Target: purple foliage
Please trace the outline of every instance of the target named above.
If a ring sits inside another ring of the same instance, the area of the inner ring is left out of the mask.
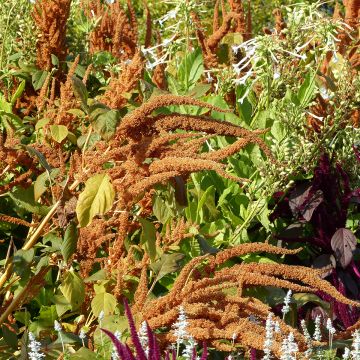
[[[346,222],[351,201],[360,201],[360,189],[351,191],[349,177],[339,164],[333,165],[325,153],[321,157],[311,180],[296,183],[289,193],[277,193],[273,195],[276,205],[270,219],[274,221],[280,218],[290,225],[278,234],[277,238],[287,242],[295,242],[308,243],[314,252],[318,254],[332,256],[337,260],[328,276],[328,280],[344,295],[359,300],[360,288],[358,280],[360,276],[359,264],[353,257],[354,248],[347,243],[351,240],[349,236],[334,237],[335,233],[349,235],[346,229]],[[333,301],[335,313],[342,327],[347,327],[353,324],[360,315],[357,311],[324,296],[320,291],[319,294],[324,300]],[[319,257],[312,259],[314,266],[319,261]],[[341,233],[339,229],[344,229]]]
[[[147,323],[146,324],[147,329],[148,345],[148,354],[146,354],[141,344],[140,339],[136,330],[135,324],[130,308],[126,299],[125,298],[124,303],[125,313],[128,320],[129,327],[132,341],[134,345],[136,353],[136,357],[130,348],[125,344],[121,343],[113,333],[105,329],[101,329],[104,333],[108,335],[113,343],[118,355],[121,360],[160,360],[162,359],[159,346],[156,339],[156,336],[151,329]],[[206,341],[203,344],[203,352],[200,360],[206,360],[208,356]],[[171,353],[172,360],[176,360],[176,351],[173,349]],[[165,360],[170,360],[170,354],[167,350],[164,357]],[[197,357],[196,350],[194,349],[191,360],[195,360]]]

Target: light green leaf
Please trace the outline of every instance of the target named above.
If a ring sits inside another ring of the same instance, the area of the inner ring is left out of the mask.
[[[45,172],[39,175],[34,183],[34,200],[37,201],[42,196],[49,186],[50,184],[50,180],[51,178],[51,181],[54,181],[59,172],[59,169],[52,169],[50,172],[50,178],[49,180],[49,173]]]
[[[79,308],[83,302],[85,298],[85,286],[83,281],[77,273],[73,271],[68,271],[65,276],[59,288],[67,301],[71,304],[73,311]]]
[[[74,253],[76,249],[78,236],[78,232],[76,226],[74,222],[71,222],[68,226],[66,230],[64,235],[64,239],[61,248],[61,252],[65,261],[66,263]]]
[[[80,194],[77,205],[76,210],[77,217],[79,221],[80,227],[84,227],[88,225],[91,221],[94,216],[99,214],[102,215],[106,213],[112,206],[114,200],[115,194],[113,187],[111,183],[110,176],[105,173],[95,175],[87,180],[84,191]]]
[[[156,256],[156,229],[154,225],[149,221],[145,219],[141,218],[139,218],[139,220],[141,224],[143,229],[141,234],[140,241],[145,247],[145,249],[149,256],[150,257],[151,261],[154,261]]]
[[[96,295],[93,299],[91,303],[91,308],[95,316],[99,316],[102,310],[106,316],[113,313],[117,305],[117,301],[114,295],[104,292]]]
[[[62,125],[51,125],[50,128],[51,135],[54,140],[59,143],[60,143],[66,138],[68,134],[68,130],[66,126]]]
[[[120,118],[120,114],[119,111],[115,110],[111,110],[109,111],[105,111],[97,117],[95,121],[93,123],[93,127],[96,132],[105,140],[108,140],[115,134],[116,128],[119,123]]]
[[[299,90],[298,97],[300,101],[302,107],[305,107],[311,100],[314,94],[316,86],[315,82],[315,78],[316,74],[311,72],[309,72],[306,76],[304,81]]]
[[[26,81],[24,79],[19,85],[15,93],[12,95],[11,100],[11,104],[14,105],[16,101],[22,94],[25,88]]]

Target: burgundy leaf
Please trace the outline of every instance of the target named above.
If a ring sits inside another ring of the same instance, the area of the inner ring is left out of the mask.
[[[324,198],[322,190],[318,190],[313,193],[312,185],[303,183],[297,186],[291,193],[289,199],[289,205],[292,212],[295,217],[299,215],[307,221],[310,221],[313,214],[317,207],[322,203]]]
[[[353,258],[353,252],[356,248],[357,240],[354,234],[349,230],[345,228],[339,228],[331,238],[331,246],[335,254],[336,259],[339,261],[341,266],[345,268],[349,265]]]
[[[325,272],[321,272],[321,277],[324,278],[331,274],[334,268],[335,270],[336,266],[336,261],[334,256],[330,254],[323,254],[314,259],[313,263],[313,267],[317,269],[320,269]]]

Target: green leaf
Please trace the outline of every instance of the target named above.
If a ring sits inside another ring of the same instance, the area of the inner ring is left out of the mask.
[[[113,187],[111,183],[110,178],[106,173],[102,173],[93,176],[87,180],[84,191],[80,194],[76,208],[77,217],[79,221],[80,227],[84,227],[88,225],[91,221],[94,216],[98,214],[102,215],[111,209],[114,200],[115,194]]]
[[[141,223],[142,227],[142,232],[140,238],[140,243],[144,245],[145,249],[149,256],[152,262],[153,260],[154,262],[156,255],[156,229],[154,225],[149,221],[145,219],[141,218],[139,218],[139,222]]]
[[[78,236],[78,232],[76,226],[74,222],[71,222],[68,226],[66,230],[64,235],[64,239],[61,248],[61,252],[65,262],[68,262],[71,256],[75,253],[76,249]]]
[[[8,194],[18,207],[28,212],[44,216],[48,213],[49,207],[40,204],[35,201],[34,191],[34,187],[32,186],[26,189],[19,187]]]
[[[196,50],[190,53],[186,54],[178,69],[178,75],[179,79],[184,85],[188,84],[188,88],[195,84],[199,79],[203,73],[204,69],[201,49],[197,48]]]
[[[97,353],[94,352],[87,348],[83,347],[80,348],[80,349],[73,354],[71,354],[69,359],[72,360],[85,360],[83,359],[90,360],[94,360],[98,359],[98,357]]]
[[[74,92],[76,95],[81,101],[84,106],[87,107],[88,93],[88,92],[85,85],[84,84],[78,77],[74,76],[72,76],[72,83],[74,91]]]
[[[51,61],[53,66],[58,67],[59,67],[59,60],[57,56],[53,54],[51,54]]]
[[[298,97],[299,100],[302,107],[305,107],[311,100],[314,95],[315,90],[316,86],[315,81],[315,73],[309,72],[306,76],[304,81],[299,90]]]
[[[66,138],[68,134],[68,130],[66,126],[62,125],[51,125],[50,128],[51,135],[54,140],[59,143],[60,143]]]
[[[113,313],[117,305],[117,301],[114,295],[113,295],[109,293],[103,292],[98,294],[93,298],[93,299],[91,303],[91,308],[95,316],[99,316],[102,310],[106,316]]]
[[[320,299],[317,295],[308,293],[297,293],[292,295],[292,297],[294,301],[297,305],[299,307],[303,306],[310,302],[311,302],[320,306],[325,310],[328,311],[330,310],[330,304]]]
[[[50,184],[50,178],[52,182],[54,180],[59,173],[59,169],[52,169],[50,172],[50,177],[48,172],[45,172],[39,175],[34,183],[34,200],[37,201],[42,196],[49,186]]]
[[[12,95],[11,100],[11,104],[14,105],[17,99],[20,98],[25,88],[26,81],[24,79],[19,85],[15,93]]]
[[[9,326],[2,325],[1,328],[2,336],[5,343],[13,349],[17,349],[18,347],[17,329],[16,325],[11,325],[13,326],[7,325]],[[11,327],[13,330],[12,332],[10,329]]]
[[[65,297],[64,296],[59,294],[60,295],[54,295],[53,297],[53,301],[56,307],[56,310],[59,317],[60,317],[68,311],[72,309],[72,307]]]
[[[150,265],[150,267],[157,275],[155,281],[156,282],[158,281],[166,275],[177,271],[180,269],[180,261],[186,256],[180,253],[173,253],[171,254],[163,254],[158,261]]]
[[[21,250],[16,251],[13,258],[13,271],[22,278],[21,281],[26,281],[28,277],[30,274],[30,268],[34,258],[34,253],[35,255],[34,249],[25,250],[19,249]]]
[[[96,132],[105,140],[109,140],[115,133],[117,125],[119,124],[120,118],[120,112],[116,110],[108,110],[110,111],[105,111],[96,117],[96,119],[93,123],[93,127]]]
[[[49,172],[51,172],[52,168],[47,162],[46,158],[45,157],[41,152],[36,149],[32,147],[27,145],[23,145],[24,148],[28,151],[30,155],[37,157],[41,165]]]
[[[68,271],[65,276],[59,288],[66,299],[71,305],[73,311],[79,308],[83,302],[85,298],[85,286],[83,281],[77,273],[73,271]]]
[[[38,130],[42,128],[49,123],[51,119],[47,118],[43,118],[37,121],[35,126],[35,130]]]
[[[48,71],[41,70],[37,70],[32,76],[32,84],[34,88],[35,91],[41,89],[49,73]]]

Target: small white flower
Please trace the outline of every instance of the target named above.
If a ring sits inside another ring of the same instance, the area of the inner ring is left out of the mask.
[[[290,333],[287,338],[284,339],[281,347],[282,353],[280,359],[283,360],[296,360],[296,354],[299,350],[294,338],[294,334]]]
[[[183,357],[186,359],[192,359],[193,357],[193,351],[195,348],[197,344],[197,342],[190,336],[186,342],[185,348],[182,353],[182,357]]]
[[[346,347],[345,346],[344,351],[342,358],[344,360],[348,360],[350,357],[350,349]]]
[[[356,330],[353,334],[353,341],[352,346],[353,350],[351,351],[352,359],[355,360],[360,360],[360,331],[358,330]]]
[[[40,360],[43,358],[45,358],[45,354],[43,354],[40,352],[41,348],[41,343],[37,341],[33,333],[29,332],[29,338],[30,342],[29,342],[28,346],[31,351],[28,353],[29,357],[30,360]]]
[[[58,332],[62,331],[62,327],[60,323],[56,320],[54,322],[54,330]]]
[[[315,319],[315,330],[313,336],[314,340],[320,342],[322,338],[321,329],[320,327],[321,319],[320,315],[317,315]]]
[[[290,309],[290,305],[291,301],[292,291],[290,290],[289,289],[284,299],[284,305],[282,309],[283,316],[284,318],[286,314],[289,313]]]
[[[79,334],[79,338],[82,340],[84,340],[86,338],[86,334],[84,330],[82,329],[81,329]]]
[[[138,334],[141,345],[147,355],[149,350],[148,345],[148,339],[147,326],[145,321],[143,321],[139,330]]]
[[[281,75],[279,71],[277,70],[276,69],[273,75],[273,79],[275,80],[279,79]]]
[[[183,344],[185,340],[189,338],[189,333],[188,335],[187,329],[188,323],[186,314],[183,306],[179,306],[179,315],[177,320],[173,325],[174,331],[174,335],[175,335],[177,340],[175,341],[179,344]]]
[[[104,0],[110,5],[115,3],[115,0]]]
[[[330,318],[327,319],[326,328],[329,332],[329,334],[334,335],[336,331],[332,324],[332,322]]]
[[[273,342],[273,337],[274,323],[272,318],[273,314],[269,312],[266,322],[265,330],[266,330],[264,343],[263,348],[264,355],[262,359],[265,360],[270,360],[271,358],[271,349]]]

